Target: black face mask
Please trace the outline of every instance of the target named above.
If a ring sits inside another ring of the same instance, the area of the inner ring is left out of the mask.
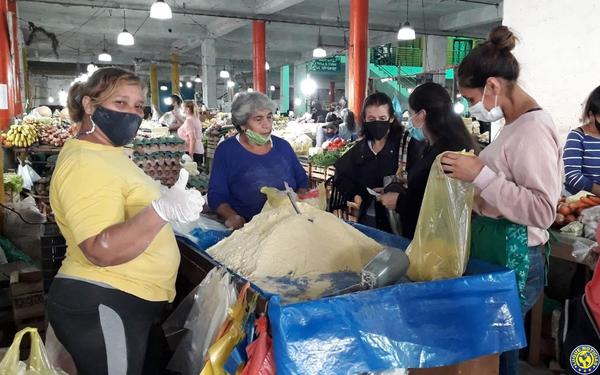
[[[384,138],[388,133],[390,129],[390,123],[387,121],[373,121],[364,123],[365,130],[365,134],[369,135],[371,137],[376,140],[380,140]]]
[[[99,106],[95,111],[91,118],[93,123],[102,130],[102,131],[112,143],[113,145],[118,147],[123,146],[131,142],[135,137],[143,119],[138,115],[133,113],[121,112],[115,111]]]

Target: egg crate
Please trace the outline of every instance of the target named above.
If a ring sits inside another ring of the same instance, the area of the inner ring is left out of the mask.
[[[147,153],[147,154],[135,152],[132,157],[132,161],[149,176],[154,179],[161,182],[164,186],[172,186],[177,181],[181,167],[181,159],[184,153],[183,152],[159,151],[160,152]]]
[[[137,138],[134,140],[133,147],[135,153],[144,154],[149,154],[157,152],[185,152],[185,141],[178,137],[173,137],[169,137],[149,138]]]

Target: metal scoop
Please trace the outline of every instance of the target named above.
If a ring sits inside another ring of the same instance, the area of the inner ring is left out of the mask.
[[[345,288],[325,297],[331,297],[350,293],[360,291],[392,285],[402,280],[409,268],[409,260],[404,251],[394,248],[389,248],[385,247],[382,251],[375,256],[361,271],[361,283]]]
[[[298,215],[302,215],[301,211],[300,211],[293,194],[293,191],[285,181],[284,183],[285,187],[287,196],[290,201],[293,208]],[[315,220],[308,218],[308,221],[312,223]]]

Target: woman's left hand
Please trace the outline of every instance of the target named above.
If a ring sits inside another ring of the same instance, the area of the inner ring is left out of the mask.
[[[485,165],[483,163],[477,156],[469,156],[456,153],[447,153],[441,158],[442,167],[445,173],[449,176],[456,179],[467,182],[473,182]]]
[[[381,195],[377,197],[377,200],[385,207],[392,210],[396,208],[397,202],[399,195],[399,193],[395,193],[391,192],[392,193],[386,193]]]

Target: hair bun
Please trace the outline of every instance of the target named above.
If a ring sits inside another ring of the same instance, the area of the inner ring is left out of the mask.
[[[495,49],[501,52],[508,52],[512,51],[515,47],[516,43],[518,39],[508,27],[504,26],[497,26],[491,30],[488,37],[488,41],[493,45]]]

